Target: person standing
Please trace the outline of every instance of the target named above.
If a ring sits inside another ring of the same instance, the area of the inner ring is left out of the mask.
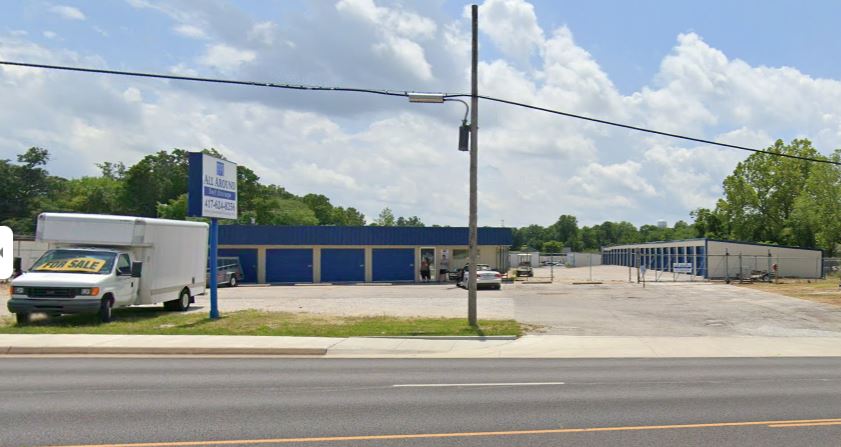
[[[420,273],[422,282],[428,282],[430,278],[430,264],[428,258],[423,258],[421,262],[420,269]]]

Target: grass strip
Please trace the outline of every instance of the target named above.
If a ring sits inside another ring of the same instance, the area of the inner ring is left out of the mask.
[[[515,320],[480,320],[478,327],[470,327],[464,318],[407,318],[384,316],[346,317],[251,310],[245,310],[223,314],[219,320],[210,320],[205,313],[174,313],[155,308],[114,309],[114,320],[110,323],[99,323],[96,315],[67,315],[58,317],[36,318],[29,324],[18,326],[12,317],[0,317],[0,333],[9,334],[132,334],[155,335],[235,335],[345,337],[360,336],[465,336],[522,335],[523,329]]]
[[[826,279],[811,280],[799,279],[781,279],[779,283],[768,283],[736,284],[739,286],[765,291],[816,302],[841,306],[841,289],[838,277],[831,277]]]

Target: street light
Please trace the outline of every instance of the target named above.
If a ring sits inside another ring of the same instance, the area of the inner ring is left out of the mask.
[[[478,236],[478,133],[478,5],[473,4],[471,8],[472,21],[471,64],[471,104],[469,105],[464,101],[453,98],[448,98],[442,93],[407,93],[410,102],[419,103],[442,103],[446,101],[458,101],[463,103],[467,110],[459,134],[459,151],[469,151],[470,155],[469,186],[469,228],[468,239],[469,249],[468,294],[468,323],[472,326],[478,326],[477,311],[477,284]],[[470,125],[467,124],[467,114],[471,116]]]
[[[476,209],[476,179],[477,175],[476,164],[476,150],[471,152],[470,182],[469,237],[469,250],[468,299],[468,321],[470,325],[477,326],[476,297],[476,268],[478,248]],[[468,144],[472,143],[475,147],[475,135],[478,129],[474,128],[477,117],[473,117],[473,124],[468,125],[467,120],[470,110],[470,105],[465,101],[454,98],[448,98],[442,93],[424,93],[413,92],[407,93],[410,103],[443,103],[447,101],[454,101],[462,103],[465,107],[465,113],[459,131],[459,137],[458,150],[466,152],[471,150]],[[478,108],[475,103],[474,109]],[[472,140],[470,134],[474,135]]]
[[[408,94],[409,101],[413,103],[443,103],[446,99],[444,93],[425,93],[413,92]]]

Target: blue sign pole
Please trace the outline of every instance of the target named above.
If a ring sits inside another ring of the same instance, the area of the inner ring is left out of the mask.
[[[216,218],[211,218],[210,229],[210,239],[209,243],[210,247],[209,268],[210,274],[210,319],[219,319],[219,313],[217,300],[218,274],[218,222]]]

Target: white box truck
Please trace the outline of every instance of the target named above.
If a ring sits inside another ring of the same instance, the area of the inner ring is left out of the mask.
[[[98,313],[103,322],[111,321],[112,308],[134,305],[163,303],[167,310],[185,311],[197,295],[205,292],[208,245],[208,227],[206,223],[120,216],[54,213],[42,213],[37,220],[36,241],[48,243],[49,248],[26,272],[11,282],[11,296],[7,306],[10,312],[14,313],[19,324],[28,322],[32,313],[44,313],[52,315],[83,313]]]

